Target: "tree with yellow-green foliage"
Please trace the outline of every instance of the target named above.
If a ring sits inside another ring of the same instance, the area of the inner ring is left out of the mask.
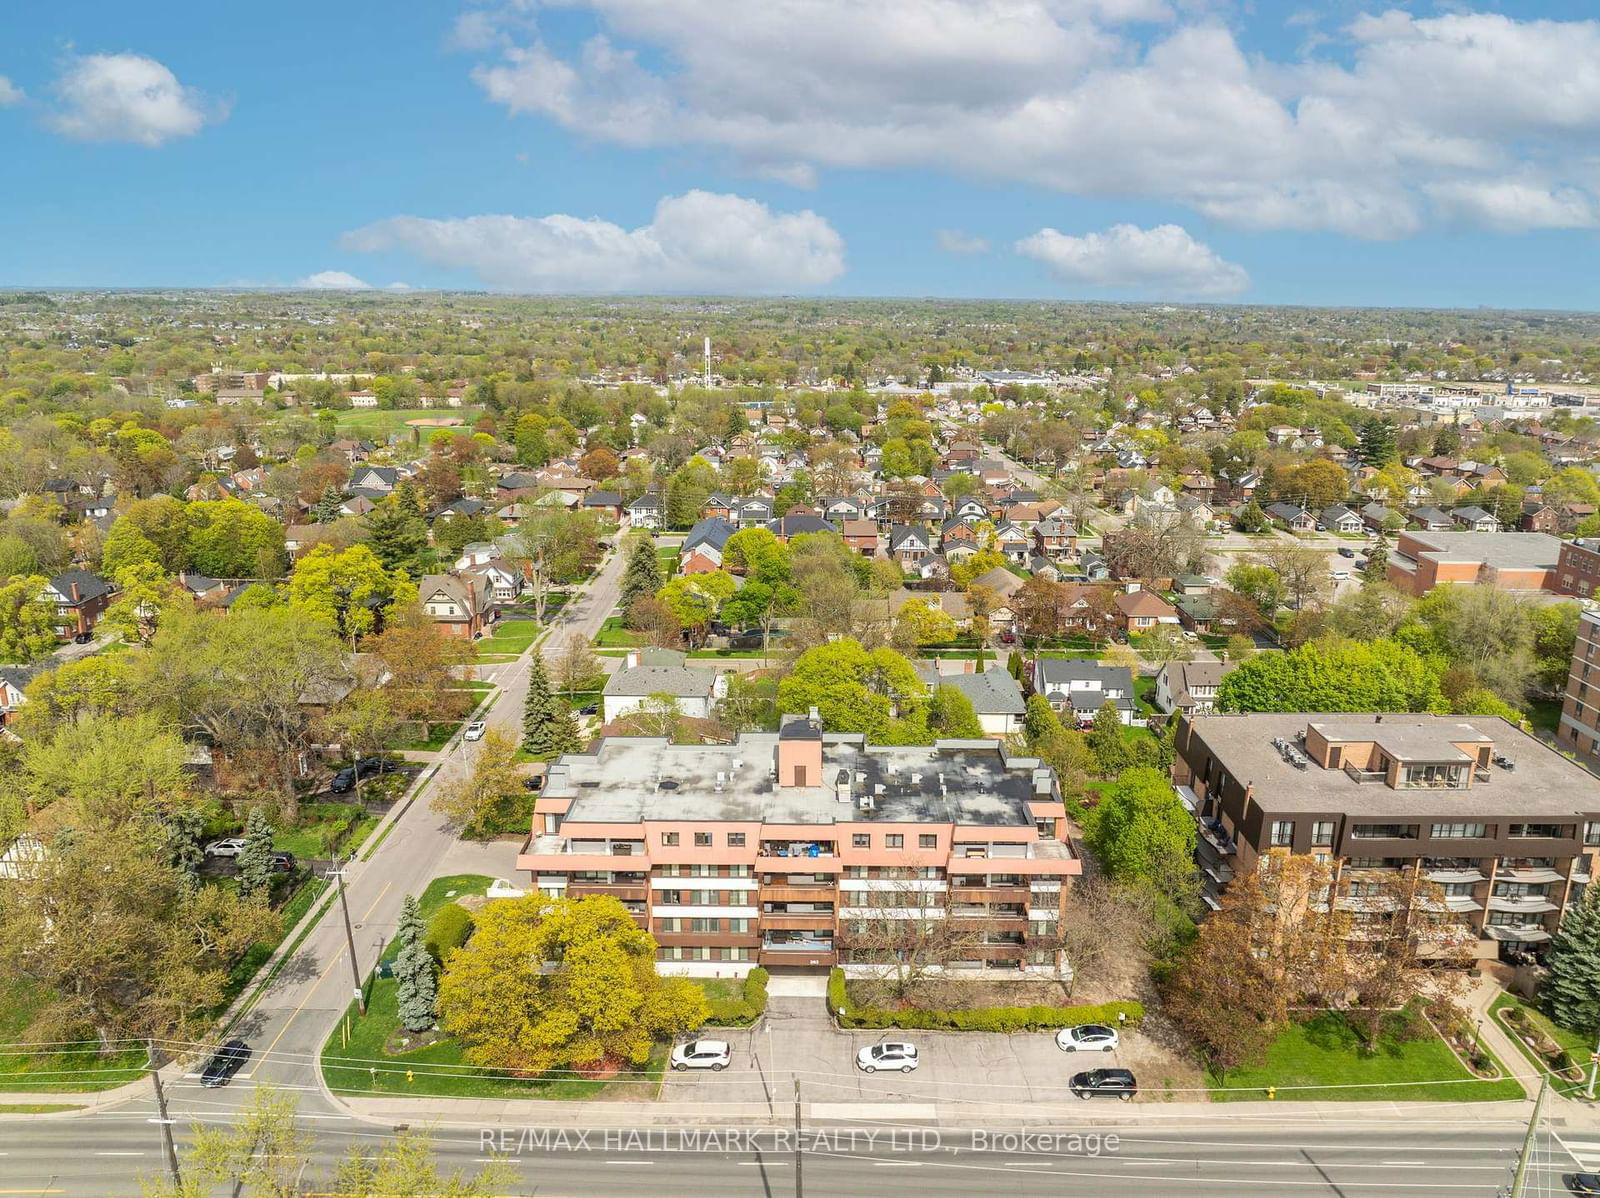
[[[556,900],[533,894],[525,899],[492,901],[477,914],[472,940],[451,954],[439,984],[438,1007],[442,1028],[463,1043],[466,1060],[478,1066],[532,1073],[612,1062],[643,1066],[656,1043],[700,1026],[710,1014],[704,992],[685,978],[660,976],[655,969],[656,942],[615,898],[604,896]]]
[[[327,544],[320,544],[297,561],[289,585],[290,605],[306,615],[335,627],[342,637],[362,636],[382,629],[399,610],[417,600],[417,587],[402,570],[388,571],[368,546],[358,544],[339,552]]]
[[[0,663],[27,663],[38,659],[53,650],[57,643],[54,627],[54,610],[41,597],[48,581],[41,576],[24,576],[0,584]]]

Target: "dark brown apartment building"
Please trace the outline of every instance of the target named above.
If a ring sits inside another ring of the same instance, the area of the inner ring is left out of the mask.
[[[1198,860],[1213,907],[1234,877],[1252,870],[1261,856],[1275,848],[1319,856],[1333,863],[1338,896],[1359,896],[1387,871],[1416,871],[1442,889],[1445,906],[1477,937],[1473,956],[1514,958],[1543,951],[1567,906],[1581,896],[1600,846],[1600,779],[1500,718],[1395,714],[1261,714],[1185,716],[1178,729],[1174,781],[1199,822]]]

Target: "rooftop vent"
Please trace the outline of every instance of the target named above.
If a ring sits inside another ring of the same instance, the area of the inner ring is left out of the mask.
[[[658,791],[674,791],[679,788],[679,784],[676,780],[670,779],[660,779],[657,784]]]

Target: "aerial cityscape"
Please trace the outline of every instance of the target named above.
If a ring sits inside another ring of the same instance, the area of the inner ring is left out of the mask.
[[[1302,8],[1131,0],[906,0],[893,4],[606,0],[140,12],[96,2],[0,17],[0,133],[12,179],[0,252],[0,1195],[271,1196],[943,1195],[1600,1194],[1600,420],[1600,73],[1600,21],[1573,4]]]

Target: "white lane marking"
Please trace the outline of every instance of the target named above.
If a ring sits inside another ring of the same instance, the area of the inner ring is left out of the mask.
[[[607,1160],[603,1162],[608,1165],[621,1166],[649,1166],[653,1162],[642,1160],[619,1160]]]
[[[93,1155],[109,1157],[139,1157],[145,1155],[142,1151],[96,1151]]]

